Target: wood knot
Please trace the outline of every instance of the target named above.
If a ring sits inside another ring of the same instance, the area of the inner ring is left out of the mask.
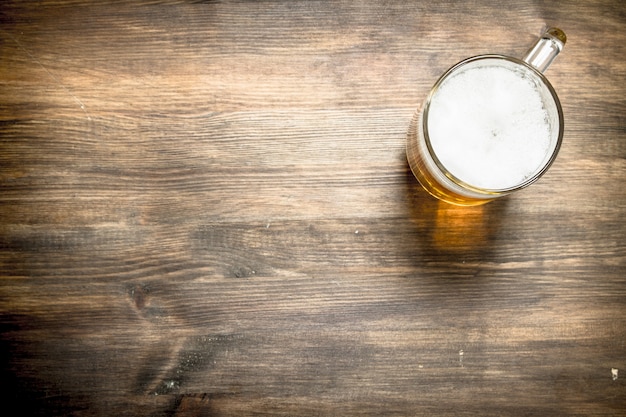
[[[131,298],[137,309],[142,310],[146,306],[150,291],[150,287],[147,285],[135,285],[130,289],[129,294]]]

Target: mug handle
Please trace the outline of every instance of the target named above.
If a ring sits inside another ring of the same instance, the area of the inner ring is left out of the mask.
[[[542,73],[546,71],[549,66],[564,47],[567,38],[564,32],[560,29],[552,27],[547,29],[532,47],[531,47],[523,58],[524,61]]]

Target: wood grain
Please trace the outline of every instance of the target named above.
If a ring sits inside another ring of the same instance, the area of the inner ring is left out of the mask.
[[[393,416],[617,416],[626,414],[626,187],[625,74],[626,16],[620,1],[544,2],[525,0],[512,5],[497,1],[441,2],[262,1],[97,3],[80,1],[2,2],[0,13],[0,344],[3,400],[18,407],[14,415]],[[460,208],[435,201],[420,188],[406,164],[405,139],[411,117],[439,75],[458,60],[483,52],[522,56],[545,25],[559,26],[568,34],[568,45],[546,73],[563,103],[566,127],[563,146],[555,164],[539,182],[519,193],[480,207]]]

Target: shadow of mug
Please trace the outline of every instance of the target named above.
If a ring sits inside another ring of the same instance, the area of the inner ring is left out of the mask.
[[[406,169],[406,186],[409,216],[411,221],[416,227],[421,238],[419,243],[424,254],[441,255],[453,253],[470,255],[471,254],[479,255],[481,260],[489,260],[488,254],[492,253],[498,236],[499,227],[506,214],[508,198],[498,199],[488,204],[473,206],[456,206],[434,198],[423,189],[413,174],[407,162]]]

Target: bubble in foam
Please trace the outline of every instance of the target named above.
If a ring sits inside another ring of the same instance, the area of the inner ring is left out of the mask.
[[[453,176],[470,185],[484,189],[499,190],[514,187],[522,183],[543,167],[554,147],[549,113],[544,104],[543,96],[537,81],[524,70],[492,61],[473,66],[461,67],[444,80],[432,97],[428,115],[428,132],[433,150],[440,162]]]

